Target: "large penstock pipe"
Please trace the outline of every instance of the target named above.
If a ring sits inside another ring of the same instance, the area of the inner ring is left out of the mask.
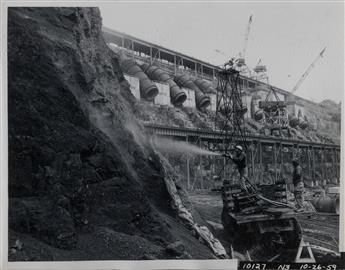
[[[289,125],[294,128],[295,128],[300,124],[300,120],[295,116],[292,114],[288,114]]]
[[[175,105],[182,105],[185,101],[187,99],[187,95],[186,94],[165,71],[158,67],[154,65],[150,65],[145,63],[140,66],[147,75],[148,75],[151,80],[160,81],[169,84],[171,102]]]
[[[196,79],[195,78],[194,83],[204,94],[211,93],[216,93],[216,91],[210,83],[202,79]]]
[[[301,121],[299,125],[300,128],[304,130],[305,129],[310,126],[309,125],[309,124],[307,120],[303,120],[305,121]]]
[[[263,112],[259,107],[259,101],[261,100],[261,96],[257,94],[254,94],[251,101],[251,107],[252,117],[255,121],[259,121],[264,118],[262,117],[264,116]]]
[[[195,91],[196,106],[200,109],[206,108],[206,107],[210,105],[210,97],[203,94],[200,90],[190,78],[189,76],[185,75],[176,75],[174,79],[177,84],[181,87],[183,87],[191,89]]]
[[[255,111],[253,115],[253,117],[255,121],[259,121],[263,119],[264,115],[263,111],[260,109],[256,111]]]
[[[148,100],[152,100],[157,96],[159,91],[157,87],[136,63],[133,59],[128,58],[122,55],[120,58],[120,65],[123,71],[128,74],[136,77],[139,78],[140,86],[140,93],[142,97]]]

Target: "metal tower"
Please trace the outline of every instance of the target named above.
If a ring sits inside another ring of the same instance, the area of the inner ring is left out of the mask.
[[[217,72],[218,81],[217,92],[217,100],[215,124],[216,127],[224,137],[224,148],[225,153],[230,150],[231,145],[237,143],[241,144],[245,151],[247,149],[245,133],[244,115],[247,111],[247,107],[243,105],[242,98],[242,90],[239,81],[240,72],[231,67],[227,68],[226,66]]]

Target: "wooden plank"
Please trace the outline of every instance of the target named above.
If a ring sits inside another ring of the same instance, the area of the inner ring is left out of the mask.
[[[257,196],[257,194],[250,194],[252,195],[237,196],[237,199],[240,200],[252,198]]]
[[[293,218],[296,216],[293,213],[283,214],[277,218],[273,217],[275,216],[264,214],[250,214],[252,215],[237,214],[231,213],[230,215],[237,220],[237,223],[240,224],[252,222],[268,220],[276,220]]]

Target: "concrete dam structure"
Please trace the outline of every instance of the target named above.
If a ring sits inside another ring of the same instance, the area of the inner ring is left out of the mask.
[[[194,108],[202,110],[216,111],[217,96],[216,91],[218,82],[217,77],[217,73],[220,69],[219,67],[169,49],[111,29],[103,27],[103,33],[106,41],[113,50],[121,53],[122,58],[131,59],[133,63],[136,63],[136,71],[123,67],[126,74],[126,77],[130,84],[132,93],[138,100],[142,99],[149,100],[158,105],[175,106],[182,106]],[[242,94],[243,104],[247,107],[246,118],[251,118],[257,121],[261,121],[263,117],[263,113],[259,106],[260,101],[273,101],[276,97],[269,91],[274,90],[279,100],[287,103],[288,120],[289,126],[294,128],[298,127],[304,129],[308,127],[314,129],[332,129],[337,130],[340,134],[340,122],[334,121],[328,113],[326,108],[319,104],[303,98],[294,95],[287,91],[260,81],[240,75],[239,83],[243,91]],[[153,96],[146,96],[145,87],[147,91],[151,92]],[[158,91],[148,91],[156,87]],[[146,82],[142,76],[146,77]]]
[[[103,27],[103,34],[109,47],[119,55],[121,60],[130,61],[134,67],[123,66],[125,77],[129,83],[131,91],[139,103],[149,103],[158,108],[161,107],[170,108],[171,113],[178,113],[180,107],[207,113],[212,116],[216,114],[217,107],[221,108],[222,104],[217,104],[217,100],[221,103],[217,94],[218,81],[217,74],[221,68],[186,55],[111,29]],[[239,82],[241,90],[242,102],[245,107],[244,118],[250,121],[259,123],[263,121],[265,110],[272,103],[286,107],[287,114],[281,119],[283,124],[288,125],[290,130],[312,130],[317,133],[331,130],[335,131],[335,138],[340,132],[340,121],[336,121],[329,108],[320,103],[313,102],[294,95],[287,91],[254,79],[240,75]],[[251,151],[249,156],[250,164],[250,174],[256,183],[265,180],[265,169],[269,165],[261,163],[267,149],[272,149],[275,159],[269,164],[274,168],[283,167],[288,158],[283,156],[297,151],[301,155],[306,157],[305,165],[310,179],[318,175],[322,176],[326,174],[326,166],[334,168],[339,167],[340,148],[338,144],[327,140],[323,141],[317,141],[311,136],[300,137],[294,134],[290,137],[278,137],[263,133],[257,134],[247,133],[247,140]],[[215,146],[224,144],[224,140],[215,127],[198,130],[193,127],[186,128],[186,122],[181,126],[172,125],[165,121],[158,122],[154,121],[148,123],[144,121],[145,127],[155,134],[195,143],[209,149]],[[338,170],[334,169],[331,179],[339,179]],[[325,156],[330,156],[332,165],[324,163]],[[276,181],[282,174],[282,168],[279,173],[275,173],[273,177]],[[154,93],[148,97],[147,92]],[[255,172],[254,167],[261,168]],[[190,164],[186,161],[188,169]],[[190,175],[186,173],[188,180]],[[204,173],[206,169],[201,169]]]

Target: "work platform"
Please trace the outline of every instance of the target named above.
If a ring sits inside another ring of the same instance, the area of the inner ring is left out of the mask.
[[[155,124],[145,123],[144,125],[147,130],[155,134],[164,136],[185,138],[188,137],[198,137],[204,140],[222,140],[226,139],[225,134],[220,131],[215,130],[199,129],[179,127],[175,127],[159,125]],[[276,136],[268,136],[245,134],[247,142],[258,142],[265,143],[269,144],[280,143],[285,146],[291,146],[308,147],[334,149],[340,151],[340,145],[324,143],[293,139],[274,137]],[[240,135],[233,135],[233,139],[240,139]]]
[[[249,175],[255,183],[264,183],[267,179],[267,174],[274,183],[280,180],[283,176],[284,163],[291,161],[291,156],[298,154],[300,156],[301,162],[305,164],[305,176],[313,180],[317,180],[321,185],[321,181],[338,183],[340,178],[340,145],[326,143],[298,140],[290,138],[286,138],[248,134],[245,135],[247,146],[247,160]],[[217,151],[214,145],[221,146],[227,143],[229,139],[226,134],[216,130],[197,129],[180,127],[175,127],[143,123],[148,132],[156,136],[162,136],[192,143],[209,150]],[[187,168],[188,187],[193,188],[194,184],[190,182],[189,175],[189,158],[187,154]],[[241,142],[241,136],[234,134],[231,139],[235,141]],[[270,174],[267,170],[267,163],[273,165],[273,172]],[[193,181],[206,181],[202,177]],[[202,157],[200,157],[200,164],[202,164]],[[200,183],[201,187],[206,185]]]

